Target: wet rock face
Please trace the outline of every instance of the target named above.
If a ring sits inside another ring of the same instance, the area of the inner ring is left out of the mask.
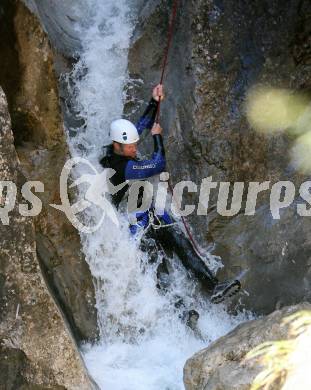
[[[1,358],[0,365],[0,370],[1,374],[0,383],[1,388],[8,390],[12,389],[31,390],[66,390],[65,386],[54,385],[47,387],[28,382],[25,375],[27,375],[27,371],[31,371],[31,363],[27,358],[23,351],[13,348],[0,348],[0,354]]]
[[[68,0],[60,2],[56,0],[47,1],[43,0],[25,0],[26,5],[35,13],[37,14],[53,45],[60,53],[69,58],[77,56],[79,51],[81,50],[81,44],[78,37],[78,33],[74,30],[78,24],[85,23],[87,19],[87,14],[91,12],[86,2],[82,0]]]
[[[19,211],[19,204],[24,204],[21,194],[21,188],[25,181],[14,145],[14,141],[6,98],[0,87],[0,154],[1,164],[0,181],[13,182],[17,189],[16,203],[6,220],[2,212],[0,227],[1,240],[0,251],[0,311],[1,315],[0,326],[0,388],[9,389],[22,388],[27,385],[32,386],[50,387],[56,389],[66,388],[70,389],[79,388],[91,389],[91,383],[86,373],[75,344],[69,331],[66,327],[65,321],[48,291],[42,276],[36,250],[36,236],[33,218],[22,216]],[[1,197],[1,206],[4,206],[4,201]],[[7,188],[6,193],[12,193]]]
[[[14,136],[14,142],[21,165],[20,169],[27,180],[43,182],[45,191],[37,195],[42,199],[43,207],[38,217],[34,218],[36,247],[42,271],[51,291],[67,319],[78,342],[96,339],[98,333],[93,282],[88,266],[81,252],[79,234],[67,219],[64,214],[52,208],[49,204],[60,204],[59,193],[59,177],[64,164],[69,157],[64,132],[58,93],[58,82],[53,63],[54,58],[48,39],[36,17],[20,2],[3,1],[1,5],[0,22],[2,39],[0,44],[1,56],[6,60],[0,64],[0,80],[8,98]],[[2,285],[0,276],[0,290]],[[0,275],[2,270],[0,265]]]
[[[285,340],[292,338],[288,326],[281,326],[283,320],[289,316],[304,310],[311,310],[311,304],[304,303],[296,306],[288,307],[282,309],[274,312],[268,316],[242,324],[225,336],[222,337],[213,343],[207,348],[197,353],[186,362],[184,369],[184,381],[186,390],[250,390],[255,378],[264,368],[256,361],[244,360],[246,354],[261,344],[267,342]],[[268,387],[276,390],[281,388],[277,385]]]
[[[259,315],[271,312],[276,308],[303,301],[311,301],[311,260],[310,256],[311,250],[311,244],[308,232],[311,224],[308,217],[302,217],[297,214],[297,201],[293,206],[281,212],[281,220],[272,220],[269,206],[262,206],[248,222],[247,217],[242,215],[225,222],[221,228],[216,228],[213,234],[214,239],[217,244],[216,253],[224,259],[225,268],[219,273],[220,277],[232,276],[239,273],[241,269],[250,269],[243,279],[243,284],[246,291],[232,300],[230,304],[230,308],[254,308]]]
[[[265,135],[257,133],[247,122],[244,105],[246,93],[250,87],[258,83],[305,92],[311,88],[310,67],[310,3],[305,1],[284,2],[280,1],[264,2],[198,0],[200,1],[180,1],[173,44],[171,49],[165,83],[167,98],[162,105],[161,122],[164,128],[168,165],[173,184],[183,180],[191,180],[199,186],[203,178],[211,176],[215,182],[223,181],[232,182],[271,181],[271,185],[280,180],[290,180],[295,183],[297,189],[306,178],[294,171],[290,164],[289,151],[295,139],[285,134]],[[283,214],[280,221],[273,220],[269,208],[269,196],[259,196],[255,217],[238,215],[231,218],[219,216],[215,211],[219,187],[212,191],[207,215],[199,216],[195,213],[187,218],[202,246],[214,245],[213,254],[221,255],[226,268],[219,274],[219,278],[232,277],[245,268],[251,269],[244,281],[244,286],[251,296],[242,295],[239,302],[242,306],[260,313],[270,313],[276,306],[298,302],[303,298],[308,299],[310,248],[308,234],[310,222],[308,217],[299,217],[290,210]],[[129,58],[129,70],[134,82],[128,90],[129,98],[127,109],[132,109],[140,99],[148,101],[152,87],[158,82],[166,42],[168,21],[171,3],[161,1],[156,4],[148,1],[141,12],[139,24],[134,33]],[[198,204],[198,195],[185,193],[184,198],[186,204]],[[150,152],[152,145],[147,135],[141,146],[145,152]],[[300,265],[290,277],[288,273],[295,266],[293,261]],[[139,117],[137,111],[131,118]],[[303,279],[307,281],[303,284],[298,281]]]

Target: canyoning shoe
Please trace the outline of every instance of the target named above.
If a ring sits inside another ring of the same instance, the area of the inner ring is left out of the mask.
[[[197,329],[197,325],[199,318],[199,313],[195,310],[191,310],[187,313],[186,318],[187,318],[186,323],[187,326],[194,331]]]
[[[213,293],[211,297],[211,302],[215,304],[222,303],[225,299],[234,295],[241,289],[241,284],[239,280],[229,280],[224,282],[223,282],[216,285],[213,291]]]
[[[158,280],[156,287],[165,291],[170,287],[171,283],[171,279],[168,268],[167,261],[164,257],[162,261],[159,265],[157,269],[157,282]]]

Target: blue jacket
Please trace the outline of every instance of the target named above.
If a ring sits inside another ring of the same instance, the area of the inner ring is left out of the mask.
[[[160,135],[153,135],[154,145],[154,151],[150,160],[140,160],[126,157],[114,153],[112,145],[107,146],[106,155],[100,161],[103,167],[115,169],[116,173],[111,179],[112,184],[116,186],[128,180],[142,180],[151,177],[164,171],[166,163],[165,157],[165,153],[162,136]],[[155,121],[158,105],[159,103],[154,99],[152,97],[145,111],[137,123],[136,126],[140,136],[146,128],[150,131]],[[118,207],[128,188],[128,186],[126,186],[112,196],[112,200],[116,207]]]
[[[164,171],[165,167],[165,153],[163,143],[162,136],[153,136],[154,140],[154,151],[152,155],[151,159],[145,160],[129,160],[126,165],[125,170],[125,179],[128,180],[135,179],[139,180],[148,178],[160,173]],[[159,103],[154,99],[152,97],[144,113],[140,118],[136,125],[139,135],[141,135],[145,129],[151,130],[154,124],[156,116],[158,105]]]

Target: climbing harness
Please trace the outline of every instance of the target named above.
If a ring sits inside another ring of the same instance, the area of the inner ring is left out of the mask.
[[[147,215],[147,220],[148,222],[145,226],[143,220],[138,220],[136,224],[131,224],[130,227],[137,227],[137,229],[141,232],[139,236],[140,240],[152,227],[154,230],[158,230],[163,228],[167,228],[178,224],[177,222],[167,223],[163,223],[162,221],[157,214],[156,215],[153,208],[151,208],[150,210],[149,208]]]
[[[149,218],[149,223],[147,228],[151,227],[151,226],[156,230],[163,228],[169,227],[175,225],[177,225],[177,222],[175,222],[167,224],[163,224],[157,214],[156,214],[151,210],[150,209],[148,214]],[[157,223],[154,222],[156,221]]]
[[[217,284],[210,300],[214,303],[219,303],[223,301],[226,296],[231,296],[236,294],[241,288],[240,280],[236,279],[232,281],[226,281],[222,283]],[[169,50],[171,46],[176,18],[179,2],[179,0],[174,0],[171,14],[167,41],[167,45],[165,49],[161,75],[160,82],[161,86],[163,84],[164,76],[168,61]],[[202,254],[192,234],[189,226],[184,216],[181,216],[181,220],[185,229],[185,231],[194,250],[199,258],[205,263],[207,262],[207,258]],[[158,226],[154,224],[154,216],[152,216],[152,219],[149,219],[148,229],[151,225],[154,229],[158,229],[165,226],[161,224]],[[155,122],[158,123],[160,114],[161,98],[160,98],[157,110]],[[174,200],[174,194],[172,185],[169,179],[168,184],[173,200]],[[151,218],[150,213],[149,218]]]
[[[159,217],[154,213],[152,209],[150,210],[148,210],[148,224],[143,230],[142,236],[146,234],[149,230],[151,227],[155,230],[160,230],[158,229],[170,227],[179,224],[176,222],[165,224],[163,224]]]

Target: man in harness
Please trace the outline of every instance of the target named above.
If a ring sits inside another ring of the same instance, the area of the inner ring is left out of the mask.
[[[117,172],[110,178],[112,185],[117,186],[129,180],[144,180],[159,174],[165,170],[166,161],[161,126],[155,122],[159,101],[164,99],[163,86],[159,83],[153,90],[152,97],[145,111],[136,125],[125,119],[119,119],[112,122],[110,128],[110,133],[112,144],[107,147],[106,155],[100,161],[103,167],[113,169]],[[227,297],[234,295],[241,287],[239,280],[230,280],[220,283],[194,249],[191,243],[185,236],[181,230],[172,225],[174,221],[166,211],[161,215],[156,215],[153,208],[139,213],[135,215],[136,223],[130,225],[130,231],[134,236],[140,230],[150,227],[150,218],[154,218],[160,224],[166,225],[165,229],[155,229],[151,226],[151,236],[160,242],[163,249],[169,251],[173,249],[182,262],[186,269],[190,270],[212,293],[211,300],[214,304],[221,302]],[[151,130],[154,144],[154,151],[150,160],[141,160],[137,159],[137,142],[145,129]],[[122,189],[112,195],[112,200],[117,209],[130,187],[126,184]],[[167,271],[165,266],[159,270],[159,276]]]

